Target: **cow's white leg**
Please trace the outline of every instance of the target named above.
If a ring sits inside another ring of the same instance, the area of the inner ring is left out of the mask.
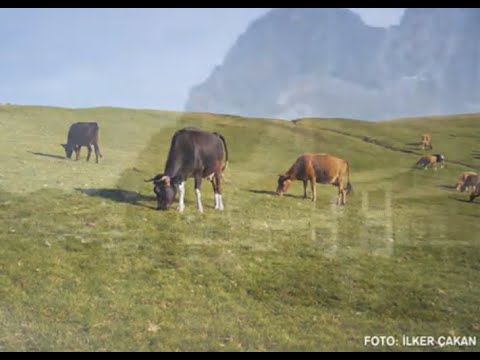
[[[178,210],[179,212],[183,212],[185,208],[184,200],[185,194],[185,182],[182,182],[179,186],[179,203]]]
[[[311,184],[312,196],[312,201],[315,202],[317,197],[316,190],[316,178],[311,178],[310,180]]]
[[[337,205],[345,205],[345,201],[344,194],[347,192],[339,186],[338,187],[338,192],[337,201]]]
[[[224,210],[224,206],[222,198],[222,195],[220,194],[215,194],[216,200],[216,204],[219,205],[215,208],[222,211]]]
[[[201,194],[200,189],[196,188],[198,189],[195,189],[197,198],[197,207],[199,212],[203,213],[203,206],[201,200]]]

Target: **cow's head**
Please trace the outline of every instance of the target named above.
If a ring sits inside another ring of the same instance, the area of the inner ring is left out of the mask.
[[[157,199],[157,210],[167,210],[171,205],[174,201],[177,191],[176,185],[172,183],[171,178],[162,174],[158,174],[154,178],[144,181],[147,182],[153,182],[154,186],[153,190],[156,195]]]
[[[60,145],[64,148],[66,155],[67,158],[70,159],[72,155],[74,149],[72,145],[70,144],[62,144]]]
[[[283,175],[279,175],[277,189],[276,191],[277,195],[281,196],[285,193],[287,192],[292,180],[287,176]]]

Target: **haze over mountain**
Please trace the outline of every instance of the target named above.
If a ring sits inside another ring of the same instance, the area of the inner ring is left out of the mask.
[[[252,23],[228,52],[222,64],[216,67],[204,82],[192,88],[186,106],[186,111],[195,111],[283,118],[287,119],[309,116],[345,117],[378,120],[404,116],[480,112],[480,9],[406,9],[399,24],[387,28],[367,26],[357,14],[347,9],[320,8],[302,9],[274,9]]]

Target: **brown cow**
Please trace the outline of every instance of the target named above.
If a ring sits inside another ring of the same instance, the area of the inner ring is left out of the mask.
[[[465,192],[466,190],[473,189],[480,179],[477,173],[473,172],[463,172],[459,177],[457,181],[456,188],[456,190],[461,192]]]
[[[302,180],[304,187],[304,198],[307,199],[307,189],[308,181],[310,181],[313,196],[311,201],[316,201],[316,183],[323,184],[331,184],[338,187],[338,194],[337,205],[346,205],[346,195],[352,192],[352,187],[350,183],[350,166],[348,162],[327,154],[304,154],[298,158],[285,175],[279,175],[278,184],[276,193],[281,196],[287,191],[292,181],[297,180]],[[347,183],[345,187],[345,180]]]
[[[422,150],[426,150],[427,149],[431,150],[433,149],[432,144],[431,136],[428,134],[424,134],[421,136],[421,140]]]
[[[419,159],[415,165],[415,167],[423,167],[426,171],[428,167],[434,168],[432,169],[437,170],[437,166],[440,165],[443,169],[444,165],[445,157],[441,154],[433,154],[435,155],[430,155],[424,156]]]

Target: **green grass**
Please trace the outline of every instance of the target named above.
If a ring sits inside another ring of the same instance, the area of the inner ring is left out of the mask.
[[[480,226],[478,220],[480,201],[467,204],[468,194],[459,194],[450,189],[460,172],[480,168],[480,116],[476,115],[373,123],[330,119],[305,119],[295,123],[224,116],[105,108],[81,110],[0,106],[0,351],[214,351],[441,350],[480,351],[480,347],[364,347],[364,336],[383,335],[480,336]],[[151,186],[142,180],[163,171],[171,137],[176,130],[187,125],[217,131],[226,137],[231,159],[225,175],[224,200],[226,212],[214,212],[211,184],[203,182],[204,215],[196,213],[192,179],[187,184],[185,213],[154,211],[156,203]],[[278,175],[286,171],[299,154],[307,152],[327,152],[351,161],[353,193],[345,207],[335,206],[336,188],[319,185],[317,203],[302,200],[302,184],[294,183],[287,197],[272,196]],[[83,148],[80,162],[62,160],[68,126],[75,121],[97,121],[100,125],[100,146],[104,157],[99,164],[85,162],[86,152]],[[446,168],[435,171],[411,170],[422,151],[415,144],[423,132],[432,133],[434,150],[446,154]]]

